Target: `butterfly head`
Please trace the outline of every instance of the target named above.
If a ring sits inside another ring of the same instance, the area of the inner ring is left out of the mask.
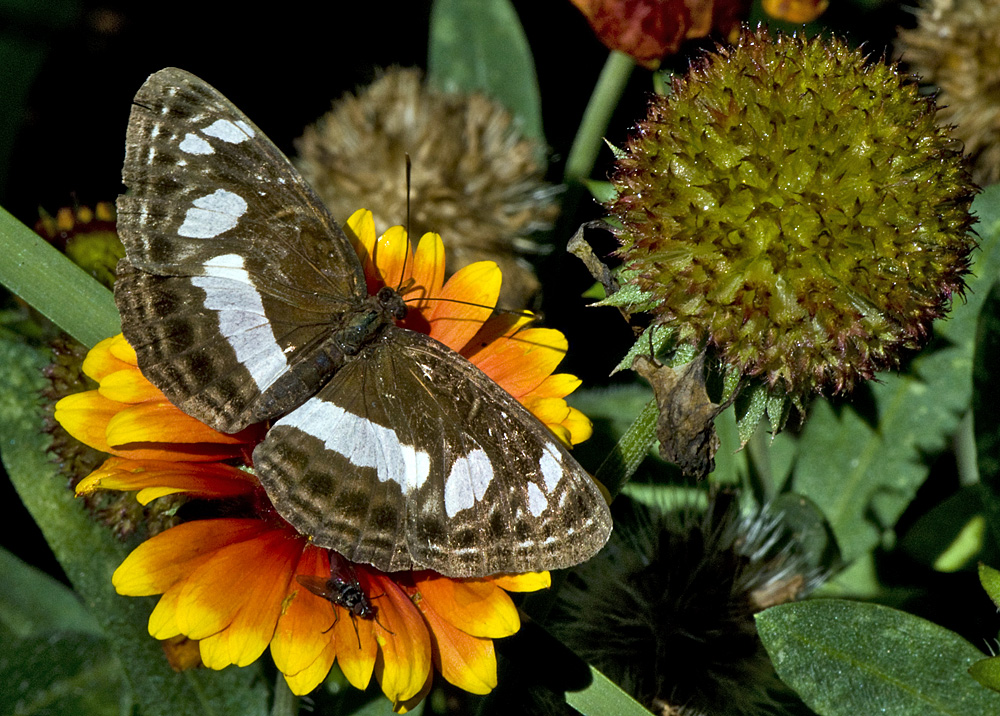
[[[387,286],[384,286],[378,290],[376,297],[382,309],[383,314],[397,321],[403,320],[406,316],[408,311],[407,307],[402,297],[399,292]]]

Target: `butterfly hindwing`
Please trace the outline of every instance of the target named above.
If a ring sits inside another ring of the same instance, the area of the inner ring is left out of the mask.
[[[311,360],[312,350],[329,335],[331,324],[366,296],[363,273],[355,251],[327,210],[278,149],[232,103],[206,83],[182,70],[168,69],[154,74],[137,94],[129,123],[123,179],[130,192],[118,199],[118,227],[128,253],[116,291],[125,335],[138,353],[140,368],[172,401],[194,417],[229,433],[289,408],[308,397],[285,375],[291,363]],[[266,409],[258,401],[273,386]],[[219,343],[220,332],[228,337],[228,346]]]
[[[548,429],[474,365],[426,335],[392,327],[347,365],[310,401],[275,424],[253,456],[261,479],[279,513],[292,513],[317,545],[334,549],[353,561],[374,563],[390,570],[426,567],[450,576],[481,576],[489,573],[532,571],[569,566],[585,559],[603,544],[610,529],[610,517],[599,489]]]

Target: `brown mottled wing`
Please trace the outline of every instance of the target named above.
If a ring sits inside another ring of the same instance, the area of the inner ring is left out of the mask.
[[[298,404],[312,392],[287,376],[288,366],[307,359],[330,332],[333,319],[366,298],[363,273],[354,249],[323,205],[281,152],[232,103],[203,80],[172,67],[153,74],[136,95],[128,127],[123,180],[129,191],[118,199],[118,226],[128,256],[120,263],[116,294],[125,336],[138,353],[141,371],[183,411],[223,431],[232,432]]]
[[[385,571],[426,568],[454,577],[472,577],[501,572],[534,571],[571,566],[593,556],[607,540],[612,525],[609,510],[596,484],[545,426],[503,389],[465,359],[426,335],[392,327],[338,372],[316,396],[276,423],[254,453],[256,472],[280,514],[319,546],[332,548],[354,562],[367,562]]]

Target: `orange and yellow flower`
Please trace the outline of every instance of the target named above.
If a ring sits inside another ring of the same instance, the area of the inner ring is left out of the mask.
[[[233,435],[222,434],[180,412],[138,372],[135,353],[120,335],[99,343],[87,356],[83,371],[99,383],[99,389],[66,397],[56,405],[56,419],[77,439],[112,456],[76,487],[79,494],[99,489],[133,490],[142,504],[176,492],[206,500],[227,499],[228,516],[184,522],[147,540],[128,556],[112,577],[116,590],[123,595],[162,595],[149,620],[149,634],[162,640],[184,637],[198,641],[202,663],[211,668],[251,664],[268,648],[294,694],[306,694],[323,681],[335,661],[351,684],[364,689],[374,674],[397,710],[405,711],[429,693],[434,669],[449,682],[473,694],[487,694],[497,683],[493,640],[518,631],[519,615],[507,591],[533,591],[549,585],[548,573],[453,579],[428,571],[384,573],[368,565],[353,565],[357,580],[377,610],[377,619],[358,619],[301,586],[296,575],[330,576],[329,557],[277,515],[255,477],[241,467],[264,434],[260,425]],[[371,213],[363,210],[350,217],[345,230],[353,238],[372,293],[383,285],[400,286],[410,311],[402,325],[426,333],[465,356],[531,410],[569,446],[590,436],[590,422],[563,399],[580,384],[574,376],[552,373],[566,351],[565,337],[556,330],[527,327],[528,317],[491,316],[500,289],[501,273],[492,262],[473,263],[444,282],[444,249],[439,235],[426,234],[413,252],[402,227],[393,227],[377,238]],[[232,514],[233,501],[246,507],[237,517]]]

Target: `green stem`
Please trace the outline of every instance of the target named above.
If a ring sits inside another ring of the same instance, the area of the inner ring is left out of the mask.
[[[603,139],[612,115],[621,97],[635,64],[629,56],[619,52],[611,52],[599,77],[585,111],[567,159],[564,181],[570,184],[579,183],[590,177],[603,143]]]
[[[111,292],[0,206],[0,282],[84,345],[91,347],[101,340],[120,332],[119,317]]]
[[[977,448],[973,420],[973,413],[970,409],[963,417],[953,438],[953,446],[957,464],[960,483],[964,486],[980,483]]]
[[[271,712],[271,716],[297,716],[299,709],[299,705],[300,699],[292,693],[284,679],[284,678],[277,676],[274,691],[274,697]]]
[[[650,448],[657,441],[656,432],[658,412],[656,401],[652,399],[643,409],[630,427],[620,439],[615,447],[597,470],[595,477],[614,497],[618,493],[645,458]]]

